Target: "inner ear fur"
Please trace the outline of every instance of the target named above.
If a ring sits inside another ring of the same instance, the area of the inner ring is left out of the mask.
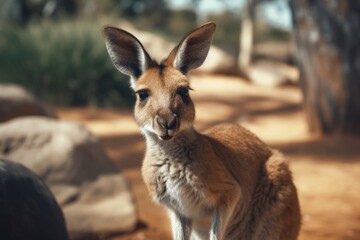
[[[167,58],[163,61],[167,66],[172,66],[180,71],[184,74],[186,74],[191,70],[197,68],[201,66],[205,60],[211,45],[214,32],[216,28],[216,23],[210,22],[205,24],[194,30],[185,36],[180,42],[171,52]]]
[[[147,69],[153,65],[153,61],[139,40],[129,32],[113,27],[107,26],[103,28],[103,33],[107,50],[112,61],[116,68],[121,72],[130,76],[134,80],[138,79],[143,73]]]

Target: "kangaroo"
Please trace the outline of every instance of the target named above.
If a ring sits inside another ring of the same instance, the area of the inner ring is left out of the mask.
[[[107,50],[114,65],[121,72],[130,76],[131,87],[135,91],[137,98],[134,110],[135,120],[146,140],[146,151],[142,167],[142,176],[154,202],[162,205],[167,209],[171,222],[173,239],[178,240],[199,239],[222,240],[248,240],[252,239],[287,240],[297,239],[300,226],[300,209],[297,194],[287,162],[281,153],[270,148],[249,131],[235,124],[223,124],[212,128],[203,133],[196,131],[193,126],[195,115],[194,104],[189,96],[191,90],[188,72],[202,65],[208,53],[216,26],[215,23],[210,22],[194,30],[184,37],[163,62],[158,63],[151,58],[138,39],[126,31],[112,27],[105,27],[103,31]]]

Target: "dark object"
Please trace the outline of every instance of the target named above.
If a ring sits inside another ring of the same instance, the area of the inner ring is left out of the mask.
[[[9,240],[68,240],[64,217],[61,210],[52,194],[42,181],[34,174],[29,170],[20,164],[0,159],[0,239]]]
[[[309,125],[311,131],[322,134],[327,134],[336,132],[349,133],[360,135],[360,44],[360,1],[356,0],[333,1],[317,0],[319,1],[303,0],[290,0],[293,17],[294,35],[297,47],[297,58],[301,73],[301,82],[304,98],[304,105]]]

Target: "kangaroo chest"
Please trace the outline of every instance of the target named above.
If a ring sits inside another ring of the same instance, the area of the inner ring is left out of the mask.
[[[148,185],[152,196],[155,201],[173,209],[191,218],[202,216],[209,215],[214,204],[210,193],[206,185],[202,180],[201,175],[201,169],[197,169],[194,160],[182,154],[174,157],[158,154],[149,160],[153,163],[146,168],[151,169],[144,178]]]

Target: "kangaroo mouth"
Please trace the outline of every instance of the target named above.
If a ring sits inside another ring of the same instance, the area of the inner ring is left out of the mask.
[[[173,138],[173,136],[166,134],[167,135],[159,136],[158,136],[160,140],[167,141]]]

